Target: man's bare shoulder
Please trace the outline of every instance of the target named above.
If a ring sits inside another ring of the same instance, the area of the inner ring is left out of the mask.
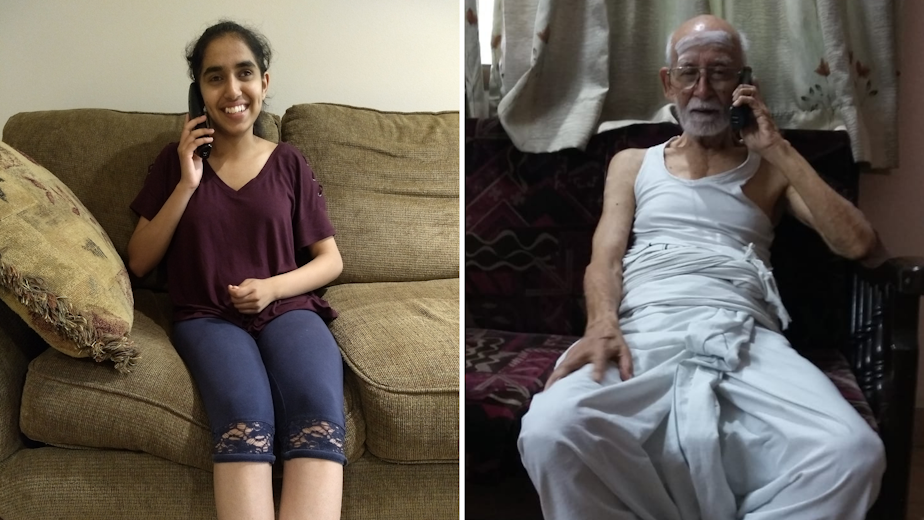
[[[620,151],[612,158],[609,164],[607,172],[607,177],[614,180],[618,179],[625,182],[630,182],[634,183],[646,153],[648,149],[640,148],[628,148]]]

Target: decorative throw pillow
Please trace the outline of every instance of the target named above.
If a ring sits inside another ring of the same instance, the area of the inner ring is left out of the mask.
[[[112,360],[119,371],[129,372],[138,355],[129,336],[133,320],[133,298],[127,271],[105,231],[66,185],[49,172],[5,143],[0,142],[0,299],[8,305],[54,348],[73,357],[92,357],[97,361]]]

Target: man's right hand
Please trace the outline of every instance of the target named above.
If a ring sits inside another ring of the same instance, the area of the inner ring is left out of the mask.
[[[588,364],[593,364],[592,378],[597,382],[601,381],[609,362],[613,361],[618,364],[620,376],[624,381],[633,377],[633,370],[631,353],[618,327],[610,325],[605,327],[593,328],[588,328],[583,338],[569,350],[566,356],[550,376],[545,386],[547,390],[558,380]]]

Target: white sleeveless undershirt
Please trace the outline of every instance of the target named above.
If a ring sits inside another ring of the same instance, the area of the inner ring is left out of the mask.
[[[734,169],[695,180],[681,179],[671,174],[666,167],[664,153],[666,147],[675,137],[662,144],[648,149],[641,165],[635,184],[636,209],[634,226],[635,246],[654,244],[693,245],[715,250],[730,248],[740,252],[753,243],[753,251],[765,264],[769,265],[769,249],[774,236],[773,226],[766,214],[743,193],[742,186],[757,172],[761,159],[759,155],[750,151],[746,160]]]

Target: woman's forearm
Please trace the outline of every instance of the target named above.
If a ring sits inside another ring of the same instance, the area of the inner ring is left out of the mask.
[[[325,251],[319,254],[306,264],[292,271],[269,278],[273,286],[273,292],[276,300],[283,299],[302,294],[321,288],[333,281],[341,274],[343,268],[342,257],[337,250]]]

